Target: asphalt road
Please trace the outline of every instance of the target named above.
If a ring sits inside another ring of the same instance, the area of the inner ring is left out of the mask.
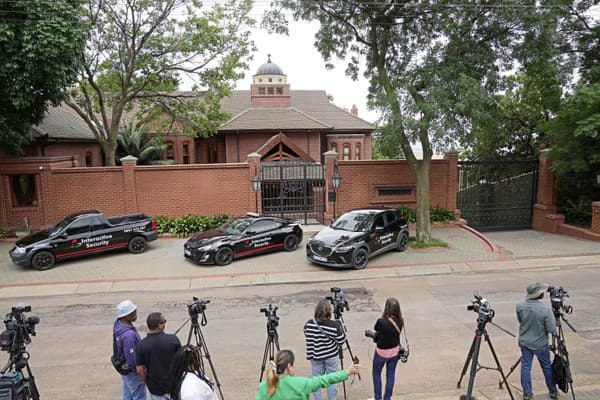
[[[356,379],[348,388],[348,399],[365,399],[372,396],[371,363],[374,344],[363,335],[364,329],[371,329],[387,297],[394,296],[400,299],[406,323],[411,355],[407,364],[400,364],[397,375],[395,399],[456,399],[466,389],[468,374],[463,380],[463,390],[455,389],[476,325],[476,314],[466,309],[474,291],[486,297],[497,313],[493,321],[513,333],[518,330],[513,308],[524,296],[524,286],[538,280],[565,287],[572,296],[565,301],[575,309],[568,319],[578,329],[578,334],[565,330],[579,399],[598,398],[600,377],[600,264],[583,267],[543,268],[497,272],[475,272],[338,282],[334,281],[306,284],[265,285],[195,290],[123,292],[30,297],[33,313],[41,318],[37,335],[30,346],[32,368],[44,399],[115,399],[120,397],[120,379],[108,362],[111,351],[111,328],[114,317],[114,306],[124,298],[130,298],[139,305],[138,327],[144,336],[143,320],[148,313],[159,310],[167,316],[167,331],[174,332],[187,318],[187,306],[193,295],[210,300],[206,312],[208,323],[202,330],[226,399],[252,399],[256,389],[266,337],[266,317],[258,310],[270,304],[279,306],[280,325],[278,331],[282,348],[292,348],[297,354],[298,375],[310,375],[310,368],[304,357],[302,326],[312,315],[315,303],[328,294],[331,286],[342,286],[351,308],[343,314],[353,352],[361,359],[362,380]],[[488,324],[488,330],[505,371],[519,356],[516,339]],[[509,399],[507,392],[497,390],[499,373],[482,369],[475,378],[477,399]],[[536,364],[533,375],[536,400],[548,398],[543,391],[541,372]],[[493,362],[486,345],[482,343],[481,364],[492,366]],[[8,311],[16,298],[0,298],[0,309]],[[188,326],[178,334],[182,341],[187,341]],[[518,371],[509,380],[518,387]],[[514,388],[516,399],[521,394]]]

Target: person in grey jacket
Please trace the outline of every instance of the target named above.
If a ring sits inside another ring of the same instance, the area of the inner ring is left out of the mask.
[[[548,288],[548,284],[532,283],[527,288],[526,300],[518,303],[516,307],[517,318],[520,324],[518,342],[522,353],[521,366],[521,383],[523,390],[523,400],[529,400],[533,398],[531,378],[531,372],[533,356],[535,355],[540,363],[551,399],[558,399],[558,394],[553,377],[548,334],[556,335],[556,320],[550,307],[540,301],[543,297]]]

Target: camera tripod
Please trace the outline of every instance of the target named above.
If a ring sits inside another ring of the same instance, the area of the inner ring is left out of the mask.
[[[261,367],[261,372],[259,377],[259,381],[261,383],[267,360],[272,361],[274,360],[275,350],[280,351],[277,329],[268,322],[267,323],[267,339],[263,355]]]
[[[345,345],[351,360],[351,362],[356,363],[358,362],[358,358],[353,355],[349,341],[347,337],[347,329],[341,313],[335,312],[335,319],[339,321],[345,334],[346,334],[346,339],[343,344],[339,346],[339,354],[341,369],[344,370],[344,345]],[[344,395],[344,399],[348,398],[347,397],[346,383],[344,380],[342,383]],[[360,381],[361,377],[359,372],[357,375]]]
[[[560,357],[565,365],[567,373],[566,379],[568,384],[568,387],[571,391],[572,400],[576,400],[576,399],[572,383],[573,381],[570,370],[570,365],[569,354],[566,345],[563,328],[561,320],[565,322],[573,332],[577,333],[577,331],[574,327],[564,316],[560,309],[553,307],[553,313],[555,317],[557,329],[557,335],[552,337],[551,351],[554,353],[554,357]],[[517,361],[511,366],[506,378],[510,376],[522,361],[522,357],[519,357]],[[501,380],[500,387],[502,387],[502,382]]]
[[[176,334],[191,320],[191,325],[188,334],[187,345],[191,344],[192,336],[195,340],[196,346],[200,349],[200,353],[203,357],[199,360],[202,374],[205,372],[204,361],[203,362],[204,357],[208,360],[211,371],[221,399],[221,400],[225,400],[221,389],[221,385],[215,370],[207,345],[200,327],[199,325],[206,326],[207,322],[205,313],[202,310],[202,320],[199,324],[198,318],[198,314],[194,314],[190,313],[190,319],[185,322],[175,333]]]
[[[478,323],[477,329],[465,362],[459,379],[457,383],[457,388],[461,388],[461,382],[465,374],[470,361],[471,363],[471,367],[466,395],[459,397],[463,400],[476,400],[471,396],[473,390],[474,382],[477,372],[481,369],[498,370],[502,377],[502,382],[506,383],[507,377],[505,376],[495,351],[488,333],[485,327],[488,322],[491,322],[490,318],[484,317],[480,314],[477,321]],[[478,360],[482,338],[487,342],[493,357],[497,368],[481,366]],[[508,385],[506,385],[511,400],[515,400]]]
[[[19,374],[23,376],[24,387],[23,391],[24,395],[23,399],[32,400],[39,400],[40,398],[39,392],[35,382],[35,380],[28,362],[29,358],[29,353],[22,349],[14,353],[11,352],[9,361],[7,363],[1,370],[1,375],[4,376],[8,373]],[[23,373],[22,369],[26,369],[27,374]]]

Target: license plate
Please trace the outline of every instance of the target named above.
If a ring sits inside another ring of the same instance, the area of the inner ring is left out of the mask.
[[[316,261],[327,262],[327,258],[326,257],[316,256],[318,255],[313,255],[313,257]]]
[[[190,256],[191,256],[191,251],[187,249],[185,249],[184,252],[185,255]]]

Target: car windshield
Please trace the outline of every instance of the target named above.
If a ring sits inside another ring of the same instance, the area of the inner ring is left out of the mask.
[[[349,212],[344,214],[334,221],[331,227],[337,230],[343,230],[355,232],[362,232],[367,231],[372,224],[373,218],[373,214],[368,214]]]
[[[239,234],[243,232],[253,221],[254,219],[241,217],[242,218],[237,218],[230,221],[218,228],[219,231],[224,233],[231,234]]]
[[[56,225],[49,229],[48,230],[50,236],[53,236],[61,231],[71,223],[75,219],[72,217],[66,217],[66,218],[57,223]]]

